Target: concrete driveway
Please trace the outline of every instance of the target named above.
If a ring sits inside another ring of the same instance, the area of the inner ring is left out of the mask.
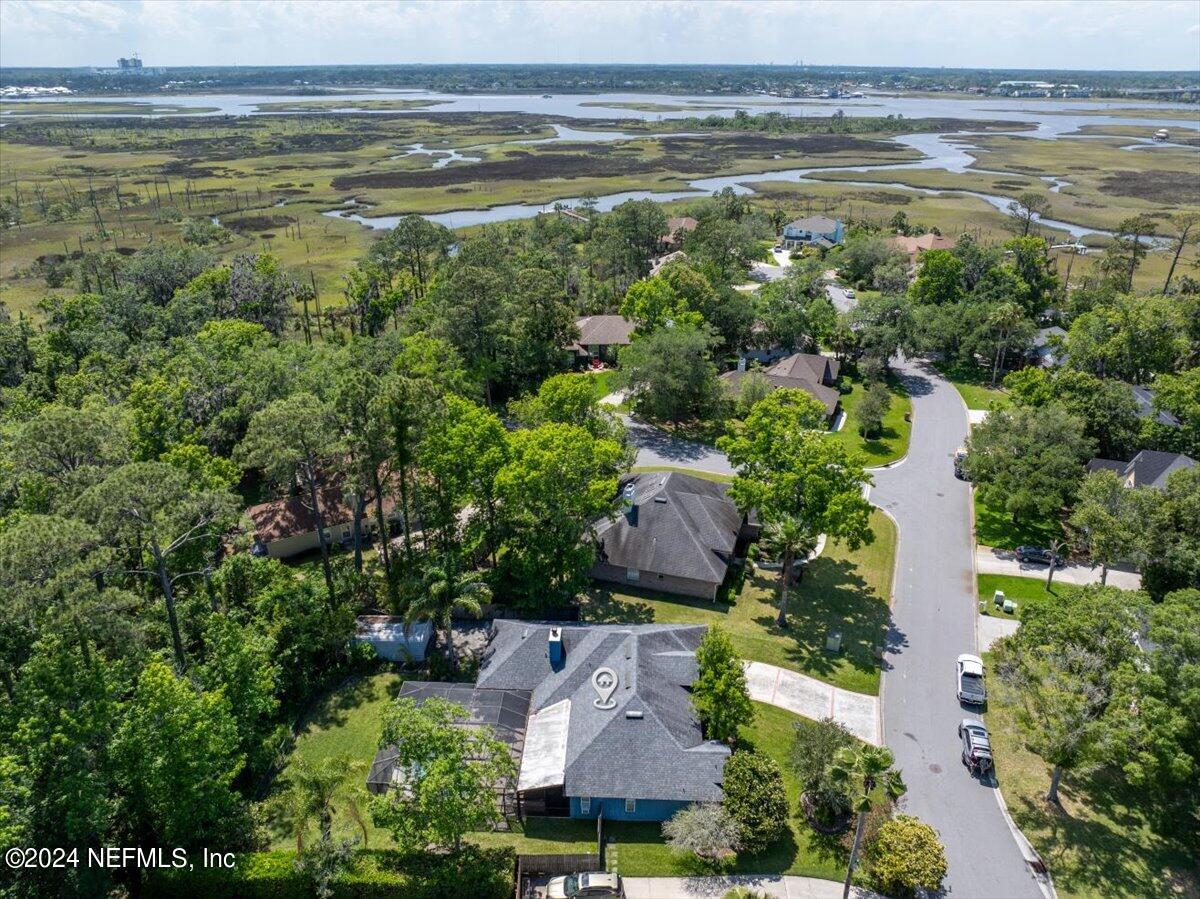
[[[975,571],[968,484],[954,478],[952,456],[967,434],[967,410],[955,389],[930,366],[904,361],[898,367],[913,401],[913,427],[908,457],[897,465],[875,470],[870,500],[898,521],[899,535],[893,604],[882,678],[883,738],[894,753],[908,789],[899,806],[937,829],[946,848],[949,870],[946,884],[949,894],[966,899],[1037,899],[1043,892],[1027,860],[1036,857],[1018,832],[1011,830],[994,782],[983,784],[971,777],[961,763],[956,724],[969,713],[955,698],[954,669],[957,654],[976,649]],[[997,777],[1005,778],[1005,760],[998,758]]]
[[[979,573],[1039,578],[1044,582],[1048,567],[1044,564],[1018,562],[1013,551],[998,549],[981,545],[976,548],[976,565]],[[1052,582],[1080,585],[1097,584],[1101,583],[1101,567],[1071,564],[1056,570]],[[1110,586],[1131,590],[1140,589],[1141,579],[1138,572],[1113,568],[1109,570],[1106,583]]]
[[[748,689],[752,699],[782,708],[795,714],[815,720],[831,718],[842,724],[853,734],[863,740],[875,744],[880,744],[879,706],[877,697],[837,688],[827,683],[797,672],[760,662],[744,661]]]
[[[734,470],[726,455],[712,446],[671,436],[660,429],[627,416],[622,416],[630,442],[637,449],[635,467],[673,467],[693,469],[729,476],[734,475]]]
[[[836,309],[840,312],[849,312],[856,304],[857,300],[848,296],[847,292],[847,288],[834,284],[826,284],[826,292],[830,300]]]

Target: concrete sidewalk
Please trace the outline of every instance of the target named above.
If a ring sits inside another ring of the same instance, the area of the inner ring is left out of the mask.
[[[832,718],[842,724],[853,734],[863,740],[877,745],[881,744],[878,697],[840,689],[812,677],[765,663],[743,661],[750,695],[752,699],[782,708],[795,714],[815,720]]]
[[[843,883],[827,880],[796,876],[762,875],[729,875],[722,876],[622,878],[627,899],[720,899],[728,891],[738,887],[747,887],[778,899],[841,899]],[[871,891],[855,887],[851,891],[851,896],[857,899],[884,899]]]
[[[1013,552],[980,545],[976,549],[976,566],[978,573],[1016,576],[1045,579],[1048,565],[1018,562]],[[1097,566],[1067,565],[1055,571],[1053,582],[1079,585],[1100,584],[1101,568]],[[1107,585],[1130,590],[1140,589],[1141,579],[1137,572],[1110,568],[1107,577]]]

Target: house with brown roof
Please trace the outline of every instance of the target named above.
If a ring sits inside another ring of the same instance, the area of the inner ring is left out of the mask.
[[[661,243],[664,251],[668,252],[679,249],[687,235],[698,227],[698,221],[693,217],[673,217],[667,219],[667,232]]]
[[[956,240],[938,234],[928,233],[918,236],[896,235],[888,240],[888,245],[892,248],[907,255],[909,259],[910,265],[915,265],[920,256],[925,252],[932,249],[953,249],[956,245]]]
[[[629,345],[635,324],[621,315],[595,315],[578,318],[576,324],[580,337],[569,349],[581,360],[596,359],[610,363],[615,362],[616,354],[620,347]]]
[[[253,525],[254,536],[253,553],[274,558],[287,558],[320,548],[316,524],[317,518],[307,494],[297,494],[253,506],[246,511]],[[317,498],[324,520],[327,540],[331,545],[353,541],[354,497],[347,494],[341,481],[334,481],[317,491]],[[377,530],[373,502],[366,510],[361,524],[364,541]],[[384,514],[390,525],[401,520],[395,501],[389,495],[383,498]]]
[[[818,354],[796,353],[779,360],[760,372],[774,389],[787,388],[804,390],[824,405],[827,419],[832,420],[837,414],[840,404],[840,394],[835,385],[840,373],[840,363],[835,359]],[[721,374],[721,380],[735,393],[740,392],[742,383],[749,374],[743,360],[738,369]]]

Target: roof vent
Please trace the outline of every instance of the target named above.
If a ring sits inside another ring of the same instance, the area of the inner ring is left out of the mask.
[[[660,495],[656,495],[654,499],[654,503],[667,504],[667,497]]]
[[[643,711],[639,710],[626,710],[625,715],[626,719],[638,720],[643,719],[644,715]]]

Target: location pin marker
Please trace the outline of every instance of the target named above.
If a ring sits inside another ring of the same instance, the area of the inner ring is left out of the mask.
[[[607,710],[615,708],[616,702],[611,699],[618,686],[618,680],[616,672],[606,666],[596,670],[592,676],[592,684],[599,697],[594,703],[595,708]]]

